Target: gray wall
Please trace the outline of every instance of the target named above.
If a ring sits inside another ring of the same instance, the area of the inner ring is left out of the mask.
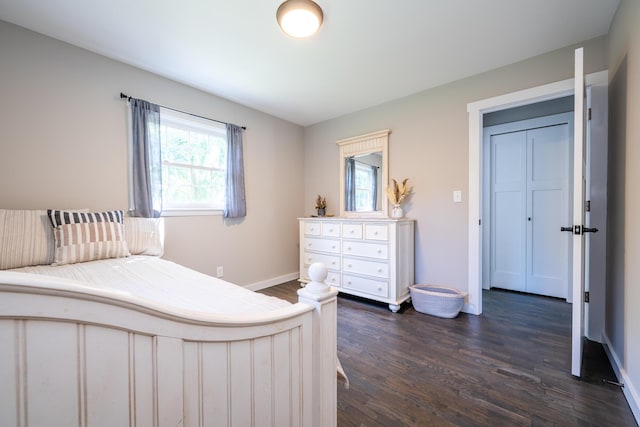
[[[244,144],[248,214],[244,220],[226,221],[220,216],[174,217],[166,219],[166,258],[213,275],[218,265],[224,266],[225,279],[243,285],[272,280],[279,281],[283,275],[296,275],[298,268],[298,227],[296,219],[303,211],[303,128],[262,113],[4,22],[0,23],[0,208],[50,208],[128,209],[126,105],[119,98],[120,92],[190,112],[246,126]]]

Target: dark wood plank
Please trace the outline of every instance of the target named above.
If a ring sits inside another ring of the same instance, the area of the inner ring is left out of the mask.
[[[480,316],[461,314],[456,319],[444,319],[417,313],[410,304],[405,304],[399,313],[391,313],[386,306],[347,296],[340,296],[338,302],[338,354],[351,382],[351,389],[338,388],[338,426],[548,426],[637,426],[620,388],[602,380],[611,378],[611,370],[594,367],[595,360],[589,361],[591,371],[582,382],[570,375],[571,351],[571,304],[555,299],[494,290],[483,292],[484,314]],[[261,291],[293,302],[297,301],[298,281],[293,281]],[[599,344],[590,343],[588,347],[598,348]]]

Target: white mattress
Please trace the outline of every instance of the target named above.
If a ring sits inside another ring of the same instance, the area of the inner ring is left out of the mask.
[[[198,272],[166,260],[151,256],[131,256],[126,258],[111,259],[58,266],[37,266],[6,270],[8,272],[18,272],[59,277],[84,287],[142,299],[154,306],[169,307],[194,313],[236,314],[261,313],[289,306],[289,302],[276,298],[257,293],[236,285]]]

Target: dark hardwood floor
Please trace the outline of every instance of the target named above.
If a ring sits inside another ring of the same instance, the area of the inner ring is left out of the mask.
[[[461,314],[456,319],[444,319],[417,313],[410,304],[405,304],[399,313],[391,313],[386,306],[342,295],[338,299],[338,354],[351,383],[349,389],[338,386],[338,426],[637,426],[620,388],[602,380],[612,374],[597,355],[588,359],[589,371],[582,381],[570,375],[570,336],[571,306],[561,300],[494,290],[484,292],[484,314],[480,316]],[[267,289],[262,292],[295,302],[298,282],[294,281]],[[592,344],[587,348],[602,348]]]

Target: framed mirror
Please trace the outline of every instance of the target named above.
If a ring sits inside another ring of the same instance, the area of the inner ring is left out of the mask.
[[[340,152],[339,160],[340,164],[340,216],[347,217],[357,217],[386,218],[388,214],[388,204],[385,190],[388,185],[388,136],[390,132],[388,129],[336,141]]]

